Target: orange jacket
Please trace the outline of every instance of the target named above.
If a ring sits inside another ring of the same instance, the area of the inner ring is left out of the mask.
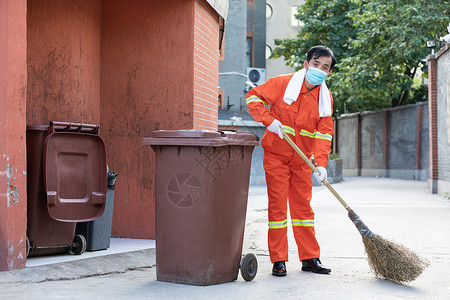
[[[328,160],[328,156],[331,149],[331,143],[333,132],[333,124],[332,117],[320,117],[318,105],[319,101],[319,86],[308,92],[304,83],[303,83],[300,94],[296,101],[289,105],[283,101],[285,90],[293,74],[281,75],[270,79],[265,83],[250,90],[247,94],[246,102],[250,112],[256,122],[262,122],[266,127],[270,125],[276,117],[284,126],[285,131],[309,159],[314,154],[315,165],[326,167]],[[264,150],[282,156],[289,161],[296,163],[302,161],[301,157],[295,153],[291,146],[285,141],[279,138],[277,134],[271,132],[266,130],[261,143]],[[270,110],[265,107],[270,104]],[[333,100],[331,96],[332,105]]]

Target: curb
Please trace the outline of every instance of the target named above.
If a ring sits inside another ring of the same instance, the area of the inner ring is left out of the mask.
[[[70,280],[85,278],[110,274],[119,273],[124,273],[128,271],[140,268],[150,268],[156,266],[156,249],[147,249],[115,254],[83,259],[67,262],[39,266],[29,267],[22,269],[4,272],[0,272],[0,284],[9,283],[37,283],[49,281]]]

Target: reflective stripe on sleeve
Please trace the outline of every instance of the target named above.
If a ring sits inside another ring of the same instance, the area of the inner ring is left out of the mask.
[[[288,126],[284,125],[283,124],[283,128],[284,132],[285,132],[294,136],[295,136],[295,130],[292,128]]]
[[[312,227],[314,227],[314,220],[312,219],[301,220],[297,219],[292,219],[292,226]]]
[[[316,136],[315,137],[319,139],[324,139],[330,141],[332,141],[332,136],[329,134],[323,134],[317,131],[315,132]]]
[[[287,219],[283,221],[278,221],[270,222],[269,220],[269,229],[275,229],[286,228],[287,226]]]
[[[300,132],[300,135],[312,138],[315,138],[315,133],[311,133],[307,131],[302,129]]]
[[[305,136],[311,138],[323,139],[327,140],[331,142],[332,140],[332,136],[329,134],[324,134],[317,131],[314,131],[314,133],[312,133],[302,129],[300,132],[300,135]]]
[[[248,104],[252,102],[260,102],[264,104],[262,105],[266,105],[266,102],[260,98],[254,95],[250,96],[250,97],[246,99],[246,103]]]

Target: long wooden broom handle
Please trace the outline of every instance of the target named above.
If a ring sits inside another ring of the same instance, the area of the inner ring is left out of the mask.
[[[284,131],[282,127],[280,125],[280,128],[284,138],[301,157],[308,165],[312,170],[320,175],[320,173],[318,170],[306,156],[291,139]],[[328,181],[324,178],[322,182],[341,203],[347,211],[350,211],[351,209],[348,205],[343,199],[335,190]]]

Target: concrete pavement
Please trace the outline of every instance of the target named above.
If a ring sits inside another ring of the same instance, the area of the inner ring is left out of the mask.
[[[294,240],[289,226],[290,260],[287,264],[288,275],[282,278],[272,277],[267,248],[267,198],[265,187],[251,187],[249,198],[243,253],[253,253],[258,257],[259,268],[256,278],[251,282],[245,282],[239,274],[238,281],[218,285],[202,287],[168,283],[156,281],[155,251],[151,248],[90,258],[80,257],[75,261],[35,266],[9,272],[0,272],[0,299],[78,299],[82,298],[95,299],[181,299],[229,299],[233,298],[250,299],[270,299],[274,298],[295,299],[450,299],[450,200],[443,196],[431,195],[425,182],[380,178],[349,177],[333,186],[374,232],[384,237],[405,245],[430,261],[431,265],[416,281],[402,285],[376,278],[369,269],[360,235],[347,216],[347,212],[325,187],[314,187],[312,204],[316,214],[316,231],[322,253],[321,261],[333,270],[330,275],[320,275],[301,271]]]

